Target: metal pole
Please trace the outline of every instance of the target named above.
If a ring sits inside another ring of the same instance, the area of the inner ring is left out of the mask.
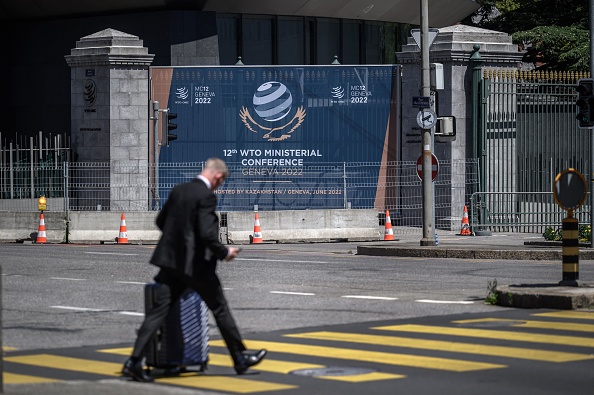
[[[433,213],[434,201],[434,196],[432,174],[432,146],[431,129],[422,129],[422,171],[423,177],[422,181],[423,199],[423,237],[420,242],[420,246],[436,246]],[[421,0],[421,7],[420,11],[421,21],[421,74],[422,96],[430,97],[430,75],[429,52],[428,27],[428,0]]]
[[[347,209],[347,182],[346,177],[347,179],[346,172],[346,162],[343,162],[343,180],[344,202],[344,209]]]
[[[154,125],[153,123],[154,149],[154,162],[153,166],[154,178],[154,208],[156,211],[159,207],[160,200],[159,193],[159,133],[159,102],[154,100],[153,105],[153,117]]]
[[[590,177],[590,229],[594,231],[594,129],[592,129],[591,138],[591,155],[590,162],[591,166]],[[590,41],[590,77],[594,76],[593,75],[594,69],[594,44],[593,40],[594,28],[594,0],[589,0],[589,19]],[[594,249],[594,237],[590,233],[591,242],[590,246]]]

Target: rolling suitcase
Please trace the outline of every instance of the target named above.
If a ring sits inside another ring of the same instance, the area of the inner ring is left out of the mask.
[[[182,294],[178,300],[174,301],[169,313],[164,322],[149,343],[146,355],[146,364],[151,367],[164,369],[183,368],[190,366],[199,366],[201,371],[207,368],[209,347],[208,342],[209,338],[208,331],[208,310],[198,293],[188,288]],[[145,291],[145,311],[149,312],[153,307],[155,290],[162,285],[158,283],[146,284]]]

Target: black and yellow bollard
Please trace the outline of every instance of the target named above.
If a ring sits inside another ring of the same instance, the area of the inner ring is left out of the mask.
[[[567,217],[562,222],[562,252],[563,278],[558,284],[564,286],[572,286],[579,287],[579,222],[573,215],[574,210],[582,206],[587,196],[587,182],[581,173],[573,168],[570,168],[563,171],[556,176],[553,186],[553,196],[558,205],[563,209],[567,210]]]
[[[562,280],[559,285],[577,286],[579,278],[579,223],[577,219],[572,216],[571,209],[568,213],[569,217],[565,218],[562,223],[562,233],[563,237],[562,246],[562,261],[563,269]]]

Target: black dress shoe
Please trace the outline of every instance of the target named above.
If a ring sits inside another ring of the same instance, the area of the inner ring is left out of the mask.
[[[155,380],[144,371],[141,360],[135,363],[129,358],[125,363],[121,373],[126,377],[132,378],[134,381],[141,382],[152,382]]]
[[[268,352],[264,349],[257,351],[252,351],[246,350],[240,353],[234,367],[238,375],[242,375],[247,371],[249,367],[253,366],[259,363],[263,360],[267,353]]]

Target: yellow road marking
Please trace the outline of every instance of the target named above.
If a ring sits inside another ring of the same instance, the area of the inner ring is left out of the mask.
[[[313,332],[309,333],[286,335],[288,337],[336,341],[410,348],[483,355],[552,362],[564,362],[594,359],[594,355],[581,354],[564,352],[557,352],[524,348],[484,345],[467,343],[407,338],[402,337],[384,336],[333,332]]]
[[[112,354],[127,356],[130,356],[134,348],[130,347],[125,347],[123,348],[115,348],[107,349],[95,350],[98,352]]]
[[[3,346],[2,349],[4,351],[13,351],[17,350],[17,348],[8,346]]]
[[[3,384],[34,384],[41,383],[60,382],[61,380],[33,376],[3,372]]]
[[[350,376],[314,376],[317,378],[339,381],[355,383],[367,382],[374,381],[396,379],[403,378],[407,377],[405,375],[393,374],[378,372],[370,372],[370,373],[354,375]]]
[[[297,388],[296,386],[224,376],[210,376],[201,374],[191,373],[188,375],[183,375],[178,377],[162,378],[156,378],[157,382],[189,387],[241,393],[247,393],[269,391],[274,391]],[[8,362],[18,363],[35,366],[110,376],[121,376],[121,372],[122,364],[75,358],[51,355],[47,354],[35,354],[37,355],[17,356],[3,359]],[[126,349],[113,349],[122,351]]]
[[[541,313],[533,314],[534,316],[551,317],[555,318],[574,319],[579,319],[594,320],[594,311],[590,312],[580,311],[558,311],[560,312],[555,312]]]
[[[156,380],[156,382],[170,384],[180,386],[238,393],[249,393],[271,391],[278,391],[299,388],[293,385],[280,384],[239,378],[226,376],[210,376],[202,374],[199,375],[193,374],[191,375],[182,375],[178,377],[162,378]]]
[[[246,343],[250,349],[255,349],[264,348],[274,352],[339,359],[361,361],[391,365],[404,366],[461,372],[500,368],[507,367],[505,365],[467,361],[462,360],[441,358],[371,351],[352,349],[296,344],[276,342],[260,341],[248,341]],[[209,343],[214,346],[224,346],[222,339]]]
[[[406,325],[394,325],[392,326],[374,327],[373,330],[382,330],[400,332],[408,332],[430,334],[454,336],[458,336],[504,340],[537,343],[544,343],[560,345],[588,347],[594,347],[594,338],[552,335],[528,333],[521,333],[509,331],[504,331],[484,329],[464,328],[458,328],[438,326]]]
[[[308,363],[293,362],[277,360],[266,358],[259,364],[249,369],[252,370],[283,374],[288,374],[296,370],[324,368],[327,366]],[[407,376],[397,374],[381,373],[376,372],[372,373],[349,376],[315,376],[313,377],[349,382],[361,382],[403,378]],[[209,353],[209,365],[233,368],[233,364],[231,359],[228,355],[212,353]],[[129,356],[133,350],[130,346],[126,348],[119,348],[98,350],[98,352],[108,353]]]
[[[584,324],[564,322],[555,322],[539,321],[523,320],[488,318],[484,318],[480,319],[475,319],[452,321],[453,323],[460,324],[491,322],[517,322],[517,324],[513,324],[513,326],[520,327],[538,329],[547,329],[571,331],[588,332],[594,333],[594,325],[590,324]]]
[[[4,358],[5,361],[41,367],[72,371],[111,376],[119,376],[122,368],[122,364],[107,362],[91,360],[44,354],[36,354],[32,355],[7,357]]]

